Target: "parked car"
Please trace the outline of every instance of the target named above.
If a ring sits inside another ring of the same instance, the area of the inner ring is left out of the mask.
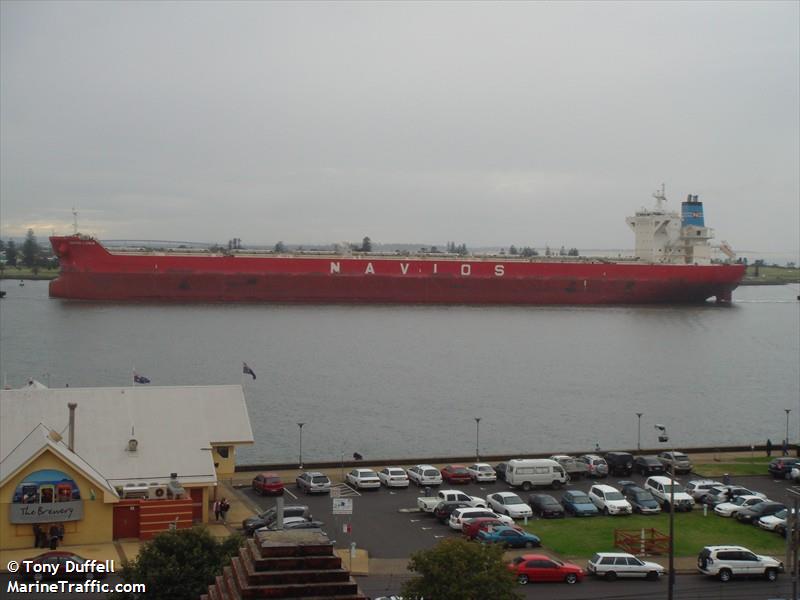
[[[462,531],[464,523],[472,519],[482,517],[490,517],[498,519],[506,525],[514,525],[513,519],[505,515],[500,515],[486,508],[460,508],[454,510],[451,514],[448,524],[451,528],[457,531]]]
[[[608,477],[608,465],[603,457],[593,454],[587,454],[579,457],[578,460],[584,463],[587,467],[587,477],[600,478]]]
[[[748,508],[738,511],[735,518],[740,522],[745,523],[756,523],[761,517],[772,515],[786,508],[783,504],[777,502],[765,501]]]
[[[471,507],[486,508],[488,505],[486,501],[479,497],[474,497],[458,490],[439,490],[435,496],[423,496],[417,498],[417,507],[424,512],[433,512],[438,504],[443,501],[450,502],[463,502]]]
[[[530,506],[526,503],[516,494],[512,492],[499,492],[488,495],[486,499],[490,508],[499,514],[504,514],[514,518],[522,518],[532,516],[532,511]]]
[[[406,471],[410,481],[414,483],[418,486],[428,486],[441,485],[442,481],[442,476],[438,469],[437,469],[431,465],[422,464],[420,465],[415,465]]]
[[[773,459],[768,466],[768,470],[771,475],[777,479],[788,479],[791,475],[791,470],[800,462],[800,458],[792,457],[779,457]]]
[[[506,481],[505,477],[508,464],[508,462],[501,462],[494,466],[495,472],[497,476],[497,480]]]
[[[497,479],[497,474],[492,466],[487,463],[475,463],[467,467],[467,470],[472,480],[479,483],[484,482],[495,482]]]
[[[666,471],[662,462],[655,456],[636,456],[634,460],[634,470],[644,477],[652,475],[662,474]]]
[[[253,490],[260,495],[276,494],[279,495],[284,493],[284,485],[280,477],[277,473],[269,472],[264,473],[260,473],[253,478],[251,485]]]
[[[656,580],[665,573],[665,568],[658,563],[643,561],[631,554],[616,552],[602,552],[594,554],[587,564],[587,572],[599,577],[603,577],[610,581],[619,578],[645,578]]]
[[[450,516],[455,509],[460,508],[465,508],[470,506],[469,503],[456,501],[457,502],[450,502],[442,501],[437,504],[432,513],[439,522],[444,523],[449,520]]]
[[[788,508],[771,515],[764,516],[758,519],[757,523],[760,528],[770,531],[778,531],[779,526],[783,526],[785,528],[787,517],[789,513]]]
[[[378,472],[378,476],[382,484],[388,487],[409,487],[409,479],[405,470],[399,467],[385,467]]]
[[[242,525],[242,529],[246,535],[252,535],[254,531],[265,526],[269,526],[277,520],[277,507],[272,507],[254,517],[251,517],[243,520]],[[288,505],[283,508],[284,519],[294,517],[304,517],[311,520],[311,514],[308,506],[302,505]]]
[[[568,490],[563,495],[561,501],[565,511],[577,517],[584,516],[595,516],[599,514],[598,509],[586,493],[578,490]]]
[[[729,582],[733,577],[762,576],[771,581],[776,580],[779,573],[783,571],[783,563],[771,557],[758,555],[741,546],[706,546],[700,553],[698,557],[698,570],[703,574],[717,577],[723,582]]]
[[[741,495],[755,495],[766,499],[766,495],[740,486],[732,485],[723,485],[719,486],[714,486],[701,496],[699,502],[705,504],[713,506],[723,502],[728,502]]]
[[[555,582],[562,581],[568,584],[573,584],[583,580],[585,576],[584,570],[575,564],[561,561],[546,555],[534,554],[526,554],[515,558],[508,565],[509,570],[516,576],[518,583],[523,585],[535,582]]]
[[[76,580],[83,581],[97,579],[104,579],[108,574],[103,570],[84,572],[87,567],[82,566],[89,560],[71,552],[61,551],[49,551],[30,559],[20,561],[18,575],[20,579],[39,581],[48,580]],[[105,564],[99,566],[105,569]]]
[[[482,543],[496,543],[501,544],[505,547],[516,548],[531,548],[541,546],[541,541],[539,537],[526,531],[520,531],[519,529],[505,526],[494,527],[490,530],[479,530],[477,535],[476,540]]]
[[[737,497],[730,502],[721,503],[714,506],[714,513],[723,517],[734,517],[739,511],[750,507],[765,501],[763,498],[756,496],[751,496],[743,495]]]
[[[678,512],[683,511],[690,511],[694,508],[695,502],[693,498],[685,492],[679,481],[666,476],[652,476],[647,479],[644,485],[644,489],[650,492],[663,507],[663,510],[669,510],[670,503],[674,501],[674,510]]]
[[[624,498],[620,491],[610,485],[593,485],[588,495],[592,501],[603,514],[610,515],[624,515],[632,513],[632,507],[628,501]]]
[[[661,507],[652,494],[648,491],[636,485],[627,485],[622,487],[622,494],[629,502],[633,508],[633,512],[643,514],[656,514],[661,512]]]
[[[469,539],[474,539],[477,535],[478,531],[499,526],[512,526],[507,523],[507,521],[503,521],[496,517],[476,517],[464,521],[462,525],[462,533]],[[512,527],[516,527],[521,531],[523,530],[515,525],[514,525]]]
[[[685,453],[674,451],[669,451],[667,452],[663,452],[658,455],[658,459],[661,461],[665,468],[665,472],[669,472],[674,467],[675,474],[685,473],[689,473],[693,470],[693,465],[690,459]]]
[[[320,529],[324,524],[323,522],[311,520],[305,517],[288,517],[283,520],[282,529],[284,530],[307,529]],[[268,531],[275,531],[280,530],[276,521],[271,524],[260,528],[255,531],[258,533]]]
[[[564,507],[552,496],[547,494],[533,494],[528,497],[528,502],[533,512],[543,518],[563,518],[565,515]]]
[[[693,497],[694,501],[699,501],[702,496],[708,492],[712,487],[725,485],[723,483],[715,480],[703,479],[705,480],[693,480],[688,482],[686,486],[686,492]]]
[[[570,478],[576,480],[586,477],[588,475],[589,467],[586,463],[574,457],[567,455],[552,455],[549,459],[554,460],[560,464]]]
[[[380,489],[381,481],[376,472],[372,469],[356,468],[346,474],[345,479],[346,482],[357,489]]]
[[[627,452],[620,452],[615,451],[611,452],[607,452],[604,456],[606,462],[608,466],[608,472],[612,475],[630,476],[633,471],[633,465],[634,459],[633,455]]]
[[[442,480],[450,484],[461,483],[469,483],[472,481],[472,477],[464,465],[446,465],[441,471]]]
[[[299,489],[307,494],[314,493],[329,493],[331,485],[330,479],[327,476],[320,472],[304,472],[296,477],[296,484]]]

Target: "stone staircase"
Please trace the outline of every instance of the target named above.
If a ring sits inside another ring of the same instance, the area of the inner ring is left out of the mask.
[[[298,530],[294,531],[270,532],[258,534],[241,548],[239,554],[209,588],[208,594],[201,595],[201,600],[238,600],[263,598],[276,599],[337,600],[366,600],[348,571],[342,567],[341,558],[334,554],[333,545],[324,533]]]

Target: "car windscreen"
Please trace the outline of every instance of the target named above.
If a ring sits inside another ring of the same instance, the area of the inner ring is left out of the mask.
[[[622,500],[624,499],[621,493],[617,492],[607,492],[605,495],[605,499],[614,501],[617,500]]]
[[[509,505],[527,504],[522,500],[522,499],[516,496],[509,496],[505,498],[504,504]]]
[[[676,493],[684,493],[684,489],[681,485],[677,484],[673,486],[668,484],[664,486],[664,491],[668,494],[672,492]]]
[[[328,483],[329,479],[325,476],[316,476],[312,478],[313,483],[320,484]]]

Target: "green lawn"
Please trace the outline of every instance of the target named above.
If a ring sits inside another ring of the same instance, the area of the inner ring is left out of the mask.
[[[37,273],[34,273],[32,269],[25,267],[18,268],[5,266],[0,271],[0,279],[16,279],[39,280],[47,280],[56,278],[59,273],[59,268],[51,269],[39,268]]]
[[[755,276],[756,268],[752,265],[747,267],[745,277],[745,282],[752,281],[768,281],[773,283],[782,284],[796,282],[800,282],[800,269],[796,268],[781,267],[763,266],[759,267],[758,272],[758,277]]]
[[[715,478],[721,477],[725,474],[741,476],[754,475],[768,475],[767,462],[756,459],[757,462],[744,462],[743,459],[735,459],[735,462],[716,462],[695,464],[693,471],[699,475],[706,477]]]
[[[669,531],[668,514],[661,515],[645,516],[573,518],[529,521],[527,529],[542,539],[542,545],[566,558],[585,558],[598,551],[613,551],[614,533],[615,528],[636,530],[653,528],[666,535]],[[757,553],[780,554],[785,550],[785,541],[781,536],[762,530],[756,526],[740,523],[734,519],[719,517],[711,511],[704,518],[702,510],[696,510],[691,513],[675,513],[675,556],[695,556],[705,545],[728,544],[742,545]]]

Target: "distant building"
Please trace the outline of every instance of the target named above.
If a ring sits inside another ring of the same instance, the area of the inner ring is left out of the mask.
[[[0,390],[0,549],[34,547],[33,524],[62,523],[65,544],[99,543],[129,537],[146,539],[171,527],[183,528],[207,520],[218,479],[234,473],[236,445],[253,444],[253,435],[241,386],[78,388],[49,389],[38,383],[18,390]]]

